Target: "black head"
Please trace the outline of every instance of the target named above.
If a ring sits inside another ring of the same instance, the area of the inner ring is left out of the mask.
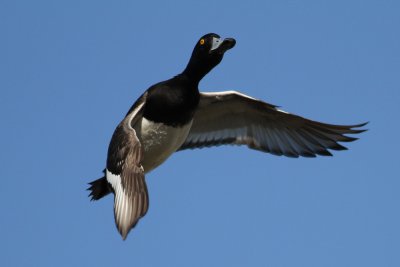
[[[231,38],[227,38],[223,39],[218,35],[214,33],[210,33],[201,37],[194,48],[192,55],[188,64],[184,72],[188,76],[199,81],[213,68],[220,63],[222,59],[225,52],[230,49],[234,47],[236,43],[235,39]]]

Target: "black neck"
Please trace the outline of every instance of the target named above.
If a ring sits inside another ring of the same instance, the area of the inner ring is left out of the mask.
[[[189,78],[193,82],[198,84],[201,80],[211,69],[206,71],[200,66],[189,62],[189,63],[181,75],[182,75]]]
[[[182,75],[186,76],[194,82],[198,84],[202,78],[214,68],[221,60],[219,59],[205,61],[201,61],[197,60],[197,57],[192,57],[189,62],[185,69],[182,73]]]

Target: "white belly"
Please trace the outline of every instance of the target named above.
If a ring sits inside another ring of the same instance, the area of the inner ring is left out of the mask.
[[[192,122],[185,126],[177,128],[163,125],[162,123],[155,123],[144,118],[134,127],[144,149],[144,159],[142,163],[146,173],[149,172],[161,164],[173,153],[181,146],[186,139],[192,124]]]

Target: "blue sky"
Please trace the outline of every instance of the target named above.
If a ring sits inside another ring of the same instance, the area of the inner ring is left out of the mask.
[[[11,1],[0,1],[0,117],[1,121],[0,156],[2,171],[0,194],[0,255],[4,266],[333,266],[400,266],[400,193],[398,123],[400,95],[400,5],[398,1],[243,1],[149,1],[138,4],[134,1]],[[359,141],[348,144],[349,151],[334,153],[334,158],[290,159],[249,150],[243,147],[228,147],[180,152],[147,176],[150,198],[150,211],[123,243],[114,225],[111,196],[98,202],[90,202],[86,190],[88,182],[99,177],[104,167],[109,140],[115,127],[138,96],[153,83],[169,78],[183,70],[198,38],[209,31],[237,39],[237,46],[227,53],[222,63],[203,80],[200,86],[203,91],[237,90],[280,106],[285,110],[313,119],[331,123],[348,124],[370,121],[369,131],[359,136]]]

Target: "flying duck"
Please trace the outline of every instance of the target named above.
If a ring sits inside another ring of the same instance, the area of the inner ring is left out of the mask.
[[[366,130],[358,129],[366,124],[348,125],[333,125],[310,120],[281,110],[276,106],[235,91],[200,93],[198,87],[199,83],[203,77],[221,62],[225,52],[234,47],[236,42],[233,38],[222,39],[218,34],[210,33],[200,38],[195,46],[188,64],[182,73],[168,80],[154,84],[141,95],[115,129],[109,145],[106,166],[103,177],[91,182],[89,188],[91,200],[98,200],[110,193],[114,193],[114,215],[117,228],[124,240],[129,232],[147,212],[149,205],[149,199],[144,175],[159,166],[173,153],[180,150],[225,145],[247,145],[249,148],[281,156],[294,157],[316,157],[316,155],[331,156],[330,150],[346,150],[339,142],[349,142],[358,139],[345,134],[357,134]]]

